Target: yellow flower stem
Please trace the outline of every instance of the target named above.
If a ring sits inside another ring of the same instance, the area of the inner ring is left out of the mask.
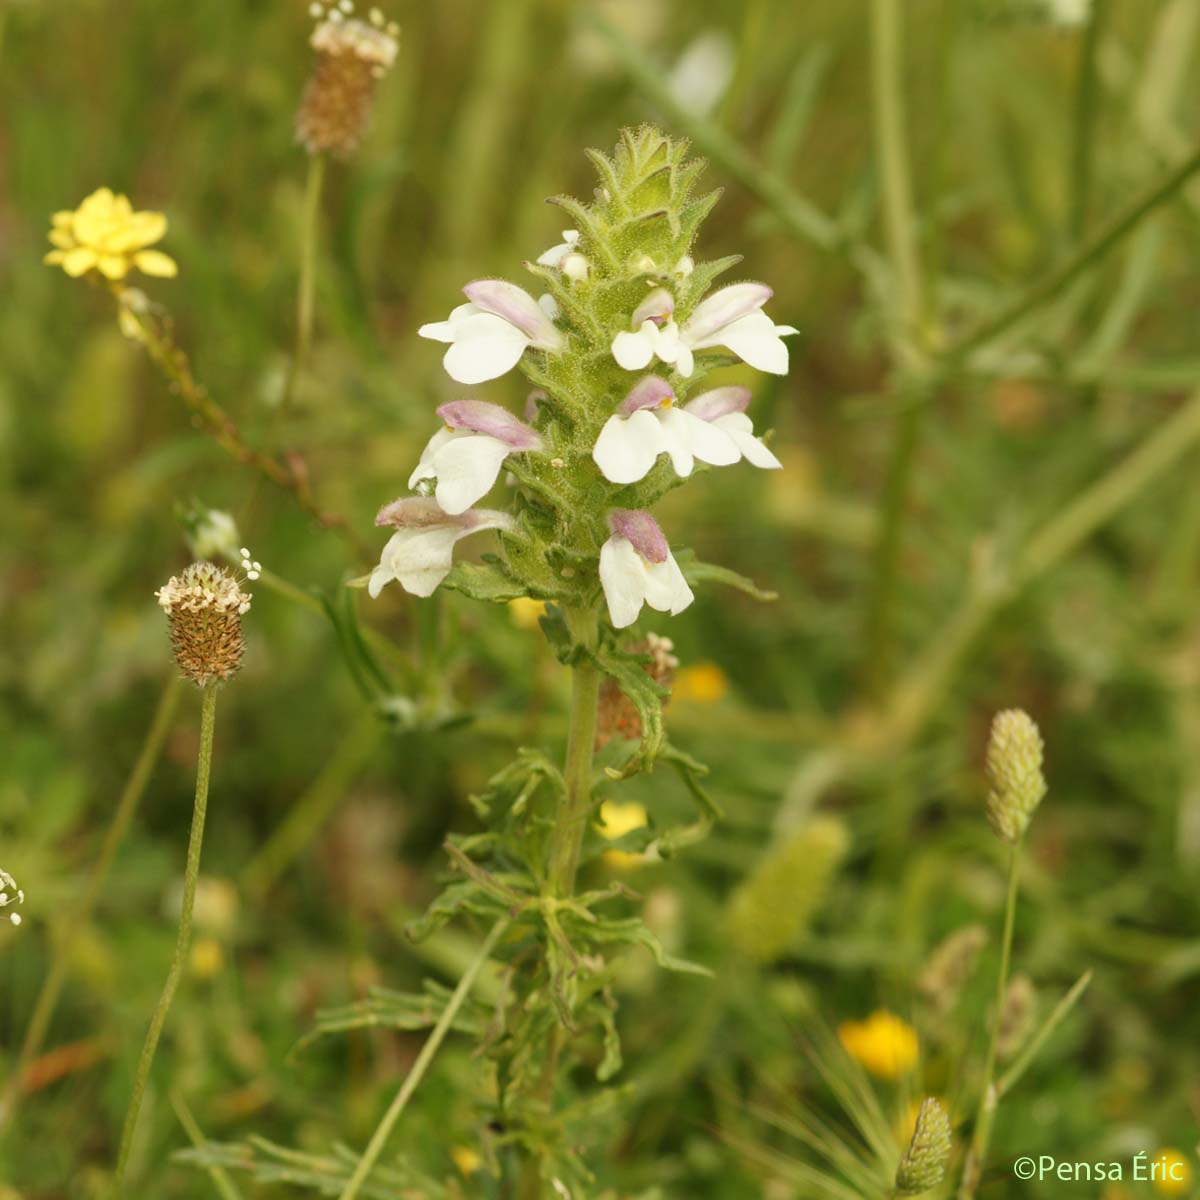
[[[377,1128],[340,1195],[338,1200],[355,1200],[382,1153],[393,1129],[431,1064],[480,972],[509,923],[506,918],[498,921],[461,977],[457,986],[412,1067]]]
[[[161,753],[175,713],[183,684],[182,678],[174,672],[164,689],[132,770],[126,781],[96,861],[82,895],[63,923],[62,932],[54,951],[51,965],[37,996],[21,1047],[0,1099],[0,1130],[10,1122],[20,1101],[22,1083],[29,1066],[41,1049],[69,970],[72,951],[79,933],[87,924]]]
[[[958,1200],[973,1200],[981,1177],[999,1097],[999,1092],[993,1081],[999,1033],[1008,981],[1019,879],[1020,859],[1023,841],[1019,841],[1010,848],[1007,892],[1000,964],[997,977],[995,1004],[979,1102],[971,1146],[965,1163],[958,1193]]]
[[[293,402],[298,376],[305,367],[310,353],[315,306],[315,281],[320,209],[326,158],[322,153],[309,156],[306,180],[300,251],[300,271],[297,298],[295,345],[280,406],[280,416],[285,418]]]
[[[127,1167],[141,1106],[160,1037],[184,967],[191,934],[192,916],[199,871],[210,777],[218,684],[212,683],[202,688],[201,725],[193,815],[188,846],[180,917],[174,955],[161,995],[153,1014],[136,1070],[131,1098],[123,1126],[112,1194],[115,1200],[122,1200]]]
[[[299,506],[324,528],[332,530],[347,540],[364,561],[373,561],[375,553],[354,531],[342,516],[323,511],[313,499],[309,485],[304,476],[275,457],[252,448],[244,440],[237,426],[226,411],[194,377],[186,354],[174,342],[167,323],[158,321],[148,314],[127,309],[131,318],[135,321],[148,354],[189,410],[197,416],[208,434],[233,458],[257,471],[270,482],[292,494]],[[120,304],[119,290],[113,288]]]

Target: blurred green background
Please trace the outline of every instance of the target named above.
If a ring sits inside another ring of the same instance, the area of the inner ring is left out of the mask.
[[[376,546],[373,511],[399,493],[453,386],[417,325],[444,317],[468,279],[494,273],[525,283],[518,266],[556,241],[563,222],[544,197],[594,187],[583,152],[648,119],[696,140],[724,197],[703,233],[702,255],[745,254],[744,274],[773,285],[772,317],[799,327],[788,378],[752,378],[756,428],[772,428],[786,472],[714,471],[662,510],[668,536],[780,593],[773,605],[709,588],[682,618],[643,623],[673,639],[682,665],[671,737],[709,764],[726,821],[679,860],[635,866],[627,876],[672,947],[718,970],[717,983],[662,974],[635,960],[622,977],[620,1023],[631,1095],[595,1134],[598,1195],[788,1199],[822,1195],[788,1167],[804,1150],[755,1114],[823,1095],[797,1034],[811,1005],[832,1025],[885,1005],[917,1022],[913,982],[932,945],[959,925],[1000,920],[1003,854],[982,817],[981,750],[995,709],[1024,706],[1045,734],[1050,792],[1034,824],[1017,931],[1017,965],[1035,980],[1042,1014],[1087,966],[1095,982],[999,1116],[994,1162],[1023,1153],[1110,1160],[1177,1146],[1195,1167],[1200,1080],[1200,422],[1171,425],[1199,381],[1200,181],[1177,189],[1035,313],[943,377],[919,427],[898,547],[887,654],[870,635],[880,520],[908,395],[892,341],[898,291],[883,251],[865,2],[393,0],[403,43],[360,154],[328,169],[321,221],[314,354],[281,431],[277,411],[291,347],[305,168],[291,125],[311,59],[304,3],[0,0],[0,862],[27,892],[21,929],[0,926],[0,1077],[9,1074],[36,995],[172,668],[153,592],[190,557],[176,509],[193,501],[236,515],[242,543],[302,596],[257,586],[246,669],[222,699],[196,950],[156,1067],[135,1168],[146,1198],[216,1196],[206,1175],[169,1157],[188,1141],[167,1093],[181,1094],[208,1138],[239,1142],[251,1131],[311,1151],[365,1142],[421,1034],[351,1034],[287,1057],[319,1009],[433,976],[452,984],[478,930],[413,947],[402,926],[436,894],[446,831],[475,827],[467,799],[519,744],[562,743],[563,678],[538,631],[452,594],[426,608],[392,588],[361,617],[397,645],[391,720],[378,718],[346,661],[343,582],[369,565],[207,439],[114,319],[109,297],[41,264],[50,215],[105,184],[166,215],[179,279],[146,281],[202,380],[255,444],[281,443],[301,456],[318,500]],[[1195,0],[1108,0],[1092,33],[1030,2],[913,0],[905,6],[907,123],[932,346],[952,343],[1065,260],[1200,141]],[[140,1038],[170,955],[196,745],[195,698],[189,691],[95,913],[75,942],[63,996],[0,1151],[0,1198],[54,1200],[102,1195]],[[725,918],[729,897],[785,830],[818,809],[846,823],[850,852],[827,890],[774,897],[780,916],[811,902],[817,915],[767,963],[750,964]],[[494,1195],[467,1155],[480,1136],[470,1044],[451,1041],[393,1146],[465,1196]],[[923,1088],[953,1097],[981,1040],[994,935],[958,1042],[923,1041]],[[1019,1183],[997,1165],[981,1196],[1151,1195],[1149,1187]],[[1136,478],[1057,526],[1079,494],[1158,433],[1157,453]],[[663,773],[621,791],[662,825],[689,813],[684,789]],[[286,853],[263,863],[263,847],[298,808],[312,817]],[[526,389],[514,374],[475,393],[519,410]],[[997,601],[988,572],[1033,562]],[[296,1194],[242,1177],[246,1196]],[[900,1085],[882,1080],[884,1103],[901,1107]]]

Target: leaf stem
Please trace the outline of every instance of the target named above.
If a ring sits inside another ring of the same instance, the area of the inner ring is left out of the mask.
[[[133,767],[123,788],[99,853],[81,897],[63,924],[61,935],[54,949],[52,963],[38,993],[20,1050],[0,1099],[0,1130],[12,1120],[20,1100],[22,1084],[29,1066],[41,1049],[70,967],[72,951],[79,933],[87,924],[162,751],[176,711],[183,684],[182,677],[173,672],[163,691]]]
[[[565,765],[566,801],[556,820],[549,851],[547,881],[552,894],[561,899],[573,893],[580,854],[591,811],[591,788],[599,688],[599,672],[590,661],[575,664],[572,674],[572,692]]]
[[[305,366],[310,355],[315,306],[315,281],[320,209],[326,159],[324,154],[314,154],[309,157],[306,179],[300,251],[300,271],[297,298],[295,345],[279,410],[281,418],[286,416],[292,404],[298,377]]]
[[[996,1082],[997,1099],[1003,1098],[1019,1080],[1049,1037],[1069,1013],[1090,984],[1094,972],[1089,968],[1076,982],[1062,998],[1033,1037],[1027,1043],[1002,1077]]]
[[[993,340],[1050,300],[1105,255],[1139,224],[1144,217],[1173,196],[1200,168],[1200,147],[1106,223],[1059,266],[1034,283],[1011,303],[951,346],[942,356],[944,363],[954,366],[960,363],[972,352]]]
[[[895,303],[890,335],[894,365],[899,371],[920,371],[924,363],[924,332],[925,288],[920,261],[905,126],[905,109],[902,82],[902,33],[900,0],[873,0],[871,10],[873,109],[877,155],[880,164],[882,221],[895,284]],[[923,431],[927,396],[919,403],[905,405],[899,414],[886,481],[881,500],[867,617],[867,673],[872,689],[878,692],[886,680],[892,630],[892,612],[914,468]]]
[[[427,1071],[452,1025],[475,980],[509,923],[506,918],[496,923],[463,975],[412,1067],[377,1128],[340,1195],[339,1200],[354,1200],[376,1164],[394,1127]]]
[[[1108,13],[1108,0],[1092,0],[1089,17],[1081,48],[1074,123],[1071,186],[1070,233],[1073,241],[1078,242],[1084,235],[1088,222],[1092,189],[1099,76],[1098,69],[1098,49]]]
[[[215,711],[219,685],[211,683],[202,688],[201,722],[194,805],[187,855],[180,918],[174,954],[164,987],[153,1014],[137,1067],[132,1094],[123,1127],[113,1189],[116,1200],[123,1196],[125,1176],[139,1114],[157,1047],[173,998],[182,974],[190,941],[193,908],[199,871],[208,795],[215,724]]]
[[[1022,842],[1018,841],[1010,849],[1006,905],[994,1010],[978,1111],[971,1146],[966,1160],[957,1200],[973,1200],[978,1186],[990,1139],[991,1131],[1000,1091],[993,1083],[1000,1026],[1008,982],[1019,879]]]

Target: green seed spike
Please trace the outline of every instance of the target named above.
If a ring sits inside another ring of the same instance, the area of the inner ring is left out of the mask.
[[[928,1191],[942,1182],[951,1146],[951,1127],[949,1117],[940,1101],[929,1096],[922,1103],[919,1109],[912,1139],[897,1169],[895,1183],[897,1194],[901,1196],[916,1196]]]

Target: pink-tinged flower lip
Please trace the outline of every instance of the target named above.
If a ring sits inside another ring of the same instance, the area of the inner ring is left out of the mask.
[[[529,293],[516,285],[500,279],[481,279],[468,284],[463,290],[468,299],[479,308],[502,318],[521,330],[537,346],[544,349],[558,348],[562,343],[562,335],[544,311]]]
[[[619,415],[628,416],[639,410],[657,408],[674,399],[674,394],[667,382],[657,376],[652,375],[644,378],[635,385],[618,409]]]
[[[501,406],[489,402],[466,399],[446,403],[438,407],[437,414],[451,429],[466,430],[495,438],[517,450],[534,450],[542,448],[542,440],[536,431]]]
[[[685,411],[705,421],[711,422],[729,414],[745,412],[751,400],[751,393],[748,388],[737,386],[727,386],[706,391],[683,406]]]
[[[735,321],[761,308],[773,295],[772,289],[763,283],[746,282],[727,286],[718,290],[699,304],[686,324],[687,337],[692,344],[704,340]]]
[[[469,509],[458,515],[447,514],[433,497],[405,496],[382,507],[376,517],[375,526],[391,526],[401,529],[420,529],[436,527],[457,527],[468,533],[484,529],[512,530],[516,525],[510,515],[501,511],[489,509]]]
[[[403,529],[419,528],[440,525],[458,525],[463,523],[463,516],[452,516],[443,511],[433,497],[409,496],[400,498],[382,507],[377,514],[375,521],[376,526],[392,526]]]
[[[632,326],[635,331],[648,319],[659,325],[664,323],[674,314],[674,298],[664,288],[656,288],[649,293],[645,299],[635,310],[632,316]]]
[[[537,419],[541,404],[548,399],[547,393],[541,389],[535,389],[528,394],[524,407],[524,417],[526,422],[531,422]]]
[[[651,563],[664,563],[669,556],[669,545],[659,525],[651,514],[643,510],[613,509],[608,516],[608,521],[613,533],[628,540],[643,559]]]

